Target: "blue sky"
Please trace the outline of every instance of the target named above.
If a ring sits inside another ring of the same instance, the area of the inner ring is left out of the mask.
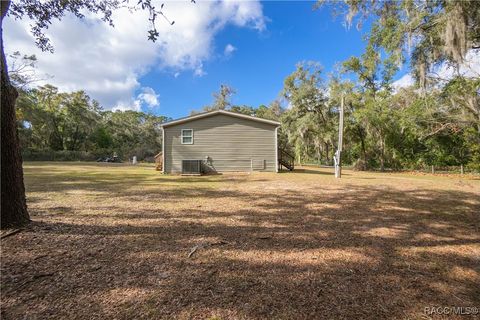
[[[278,2],[268,1],[262,3],[264,14],[267,18],[265,31],[258,31],[229,25],[216,36],[214,46],[215,53],[211,59],[203,64],[205,75],[199,77],[190,72],[181,73],[176,79],[171,73],[159,70],[153,70],[140,79],[142,85],[150,87],[160,94],[160,108],[154,112],[175,118],[187,115],[192,111],[212,102],[212,94],[223,82],[236,89],[237,93],[233,99],[233,103],[257,107],[262,104],[267,105],[277,97],[283,86],[283,79],[295,70],[295,63],[306,60],[319,61],[325,70],[325,76],[334,69],[335,64],[352,56],[362,54],[364,47],[362,36],[364,30],[359,31],[354,28],[346,29],[340,18],[333,18],[328,8],[312,10],[313,2]],[[229,44],[233,45],[236,49],[229,57],[224,57],[224,48]]]
[[[3,25],[5,50],[7,54],[19,51],[24,54],[36,54],[38,61],[35,71],[42,80],[34,84],[41,85],[48,83],[57,87],[64,92],[84,90],[106,110],[139,110],[175,118],[185,116],[212,102],[212,93],[218,90],[221,84],[226,84],[238,90],[232,103],[257,107],[262,104],[267,105],[277,97],[282,89],[284,78],[294,71],[296,63],[310,60],[319,62],[324,68],[325,79],[334,69],[336,64],[363,53],[365,46],[363,38],[369,29],[344,28],[343,17],[334,18],[327,6],[313,11],[314,1],[302,2],[243,0],[200,0],[195,4],[185,0],[152,0],[156,4],[165,3],[164,13],[176,23],[172,26],[161,20],[156,23],[160,41],[153,43],[147,40],[147,33],[150,27],[147,12],[139,10],[133,13],[125,9],[119,9],[113,12],[114,28],[106,24],[96,15],[87,13],[82,21],[68,14],[60,21],[53,21],[46,33],[55,49],[55,53],[42,52],[35,46],[29,19],[15,20],[8,16]],[[480,70],[480,50],[467,54],[469,62],[464,67],[466,73],[478,74]],[[407,63],[397,76],[396,87],[412,85],[412,78],[408,73]],[[444,64],[435,70],[445,78],[451,76],[453,71]]]
[[[218,90],[221,84],[226,84],[238,90],[232,103],[257,107],[262,104],[267,105],[280,95],[285,77],[294,71],[297,63],[303,61],[318,61],[324,68],[325,79],[334,70],[335,65],[354,55],[361,55],[365,49],[364,35],[368,29],[345,28],[342,17],[334,18],[328,6],[313,11],[314,2],[260,1],[256,0],[202,1],[193,4],[189,1],[165,1],[165,13],[176,23],[172,26],[161,20],[157,22],[159,41],[152,43],[146,39],[149,27],[147,13],[141,11],[133,13],[121,8],[113,13],[115,28],[110,27],[93,14],[87,14],[82,21],[68,14],[61,22],[54,21],[46,33],[55,49],[53,54],[39,51],[30,30],[30,21],[7,18],[4,24],[4,44],[8,54],[18,50],[25,54],[36,54],[38,59],[37,73],[47,79],[36,84],[41,85],[47,83],[57,86],[61,92],[84,90],[107,110],[139,110],[175,118],[185,116],[212,102],[212,93]]]

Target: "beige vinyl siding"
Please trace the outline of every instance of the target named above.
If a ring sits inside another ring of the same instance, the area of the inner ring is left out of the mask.
[[[165,173],[176,173],[181,172],[182,160],[206,160],[207,156],[212,160],[209,164],[212,170],[219,172],[236,171],[276,171],[275,125],[255,121],[222,114],[214,115],[170,126],[164,127],[164,136]],[[193,144],[187,145],[181,143],[181,129],[193,129]]]

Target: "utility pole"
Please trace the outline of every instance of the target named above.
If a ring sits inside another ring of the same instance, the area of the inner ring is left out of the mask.
[[[337,150],[334,157],[335,167],[335,177],[337,178],[341,178],[341,155],[343,143],[343,138],[344,106],[344,97],[342,93],[339,120],[339,124],[338,143]]]

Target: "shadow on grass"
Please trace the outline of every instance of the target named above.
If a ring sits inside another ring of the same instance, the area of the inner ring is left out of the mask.
[[[426,306],[477,306],[480,302],[479,276],[480,271],[479,232],[480,210],[477,193],[460,191],[422,190],[406,192],[384,187],[347,185],[339,192],[284,190],[280,193],[263,190],[252,192],[233,189],[211,188],[209,183],[232,182],[215,177],[177,178],[181,185],[170,186],[170,178],[161,176],[150,181],[128,175],[124,178],[103,177],[101,182],[90,184],[83,178],[62,180],[42,186],[54,192],[83,188],[88,191],[119,190],[113,194],[120,201],[148,201],[158,190],[121,190],[124,183],[134,187],[149,182],[161,185],[162,200],[177,204],[192,198],[190,208],[174,210],[116,205],[102,207],[101,202],[87,213],[66,210],[63,216],[35,222],[25,234],[26,241],[7,249],[8,259],[2,259],[2,299],[20,301],[17,305],[47,304],[47,308],[25,308],[26,314],[48,317],[50,311],[59,317],[87,318],[94,313],[99,317],[131,318],[141,315],[146,318],[206,318],[217,315],[222,318],[275,319],[310,318],[361,319],[396,319],[421,317]],[[21,286],[30,276],[49,269],[55,273],[50,277]],[[33,246],[48,258],[27,260],[17,251],[28,252]],[[20,312],[10,302],[2,307],[5,317],[16,317]],[[197,205],[195,199],[218,205],[214,209]],[[199,248],[191,258],[187,257],[193,246],[203,243],[211,243]],[[248,182],[263,182],[269,179],[254,177]],[[51,282],[57,283],[47,291],[41,288]],[[248,178],[237,177],[233,182],[244,183]],[[30,186],[29,190],[41,190],[40,186]],[[33,293],[34,301],[26,299]]]
[[[286,171],[288,172],[306,174],[310,174],[327,175],[334,175],[334,172],[329,172],[322,170],[318,170],[302,168],[298,168],[291,171]],[[344,174],[347,175],[349,174]]]

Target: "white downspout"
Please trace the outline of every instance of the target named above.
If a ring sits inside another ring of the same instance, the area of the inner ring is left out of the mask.
[[[275,172],[278,173],[278,127],[275,127]]]
[[[163,175],[165,172],[165,140],[165,131],[163,125],[162,128],[162,171],[161,171]]]

